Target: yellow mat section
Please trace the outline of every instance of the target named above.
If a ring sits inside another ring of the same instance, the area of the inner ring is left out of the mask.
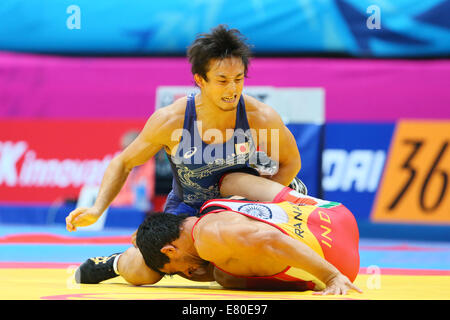
[[[360,274],[354,283],[365,292],[363,293],[352,292],[344,296],[321,296],[313,295],[311,291],[304,292],[272,291],[255,291],[225,290],[215,282],[209,283],[193,282],[177,276],[165,278],[155,285],[149,286],[133,286],[128,284],[120,277],[114,278],[96,285],[76,284],[73,280],[74,268],[64,269],[0,269],[0,300],[73,299],[90,300],[94,299],[109,300],[139,300],[143,299],[158,300],[278,300],[327,299],[354,299],[387,300],[411,299],[426,300],[450,300],[450,276],[437,276],[375,275]]]

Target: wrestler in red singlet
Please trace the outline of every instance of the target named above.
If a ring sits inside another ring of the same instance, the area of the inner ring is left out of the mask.
[[[259,202],[243,200],[214,199],[206,202],[199,211],[204,215],[212,214],[226,210],[236,212],[273,226],[293,238],[306,244],[323,258],[332,264],[353,282],[359,272],[359,254],[358,250],[359,234],[355,219],[351,212],[342,204],[318,199],[308,196],[302,196],[302,204],[298,205],[288,201],[278,202]],[[267,277],[246,277],[249,281],[256,280],[266,282],[270,281],[275,285],[288,282],[303,288],[319,290],[324,288],[325,284],[307,272],[298,268],[288,267],[280,273]]]

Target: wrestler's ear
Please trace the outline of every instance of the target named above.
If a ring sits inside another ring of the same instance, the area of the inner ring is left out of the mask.
[[[168,256],[169,258],[176,253],[177,248],[171,244],[167,244],[163,246],[160,251],[164,254]]]
[[[194,77],[195,82],[199,88],[203,88],[203,86],[205,79],[201,76],[199,74],[195,74]]]

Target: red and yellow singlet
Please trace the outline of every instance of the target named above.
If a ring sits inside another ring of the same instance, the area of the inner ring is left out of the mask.
[[[205,214],[219,212],[225,210],[236,212],[257,220],[270,224],[291,237],[307,245],[323,258],[333,265],[353,282],[359,272],[359,254],[358,250],[359,234],[355,219],[351,212],[343,205],[339,203],[326,201],[306,196],[310,202],[316,205],[296,205],[287,201],[277,203],[271,202],[260,202],[220,199],[215,199],[208,201],[201,207],[200,212]],[[324,288],[325,284],[307,272],[299,268],[289,267],[277,274],[267,277],[245,277],[247,278],[273,280],[274,284],[278,281],[296,283],[301,287],[319,290]]]

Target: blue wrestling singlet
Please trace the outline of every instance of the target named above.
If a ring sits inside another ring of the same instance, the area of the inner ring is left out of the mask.
[[[168,196],[164,211],[169,213],[197,215],[203,202],[211,199],[220,198],[219,185],[220,179],[224,173],[232,171],[244,171],[255,174],[256,170],[249,167],[249,159],[257,151],[251,135],[246,113],[243,96],[241,95],[236,112],[236,119],[233,137],[224,143],[214,144],[208,144],[203,141],[196,125],[201,126],[201,122],[197,123],[195,103],[195,95],[188,96],[182,135],[175,155],[166,154],[172,167],[173,177],[172,190]]]

